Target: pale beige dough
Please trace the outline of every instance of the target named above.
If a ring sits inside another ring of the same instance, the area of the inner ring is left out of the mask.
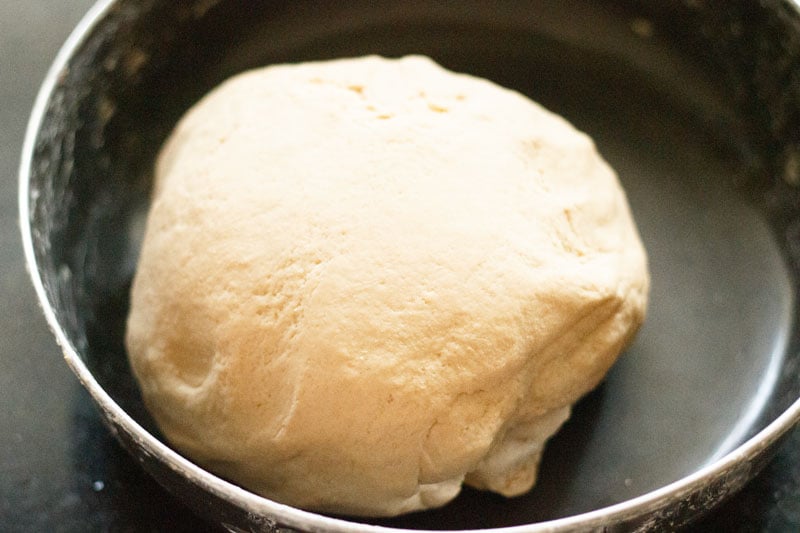
[[[463,482],[511,496],[531,489],[544,443],[569,415],[570,405],[598,384],[643,320],[649,286],[646,257],[617,178],[586,135],[520,94],[470,76],[448,72],[422,56],[394,60],[366,58],[270,67],[239,75],[212,92],[187,113],[168,140],[157,163],[155,191],[134,286],[126,339],[130,360],[147,405],[171,444],[200,464],[266,497],[311,510],[366,515],[390,515],[443,505],[457,495]]]

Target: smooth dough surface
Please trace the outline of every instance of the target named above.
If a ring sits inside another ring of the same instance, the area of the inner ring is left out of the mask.
[[[525,97],[488,81],[447,71],[426,58],[415,56],[392,60],[372,57],[269,67],[236,76],[205,97],[181,120],[160,154],[151,209],[134,284],[126,340],[131,363],[148,407],[170,443],[201,465],[271,499],[314,511],[387,516],[442,505],[457,495],[463,482],[511,496],[531,489],[544,443],[569,416],[570,405],[598,384],[643,320],[649,284],[645,254],[617,178],[586,135]]]

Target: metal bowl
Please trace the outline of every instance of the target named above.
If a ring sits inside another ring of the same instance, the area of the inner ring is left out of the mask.
[[[764,466],[783,435],[800,419],[800,343],[795,298],[800,272],[800,13],[794,1],[737,2],[718,10],[700,0],[654,4],[632,1],[592,2],[575,0],[426,2],[377,0],[337,3],[309,0],[295,2],[104,0],[93,8],[63,47],[41,89],[27,132],[20,175],[20,210],[27,261],[43,310],[71,368],[94,398],[111,431],[154,477],[203,515],[233,531],[293,529],[338,532],[373,532],[376,525],[404,529],[487,529],[511,527],[515,532],[670,529],[686,523],[739,489]],[[235,72],[265,64],[368,54],[425,53],[451,69],[477,74],[522,91],[588,132],[621,176],[650,256],[653,280],[650,316],[637,340],[599,389],[580,402],[572,419],[547,448],[538,486],[527,495],[510,500],[467,489],[455,502],[439,510],[380,520],[325,516],[300,510],[256,496],[194,465],[166,445],[143,406],[126,361],[123,339],[130,281],[135,265],[146,212],[154,154],[180,115],[207,90]]]

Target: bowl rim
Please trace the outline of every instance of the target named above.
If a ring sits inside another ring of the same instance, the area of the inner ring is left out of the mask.
[[[441,533],[433,530],[395,528],[361,523],[302,510],[255,494],[216,476],[191,462],[150,433],[117,404],[94,377],[59,323],[41,277],[40,268],[35,255],[30,220],[30,181],[36,143],[53,92],[71,60],[106,16],[121,0],[98,0],[81,19],[59,50],[40,87],[26,128],[19,169],[18,205],[25,262],[42,311],[67,364],[90,394],[112,426],[111,431],[122,430],[147,454],[156,458],[172,471],[205,490],[275,527],[282,526],[307,531],[346,533]],[[458,530],[464,533],[536,533],[599,529],[657,511],[724,478],[774,444],[800,421],[800,397],[782,413],[760,431],[735,448],[688,475],[652,491],[619,503],[575,515],[542,522],[497,528]],[[800,0],[781,0],[794,16],[800,16]]]

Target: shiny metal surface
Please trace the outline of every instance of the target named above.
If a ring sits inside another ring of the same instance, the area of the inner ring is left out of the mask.
[[[631,530],[679,525],[733,493],[761,468],[779,439],[800,417],[794,289],[798,263],[796,147],[792,132],[797,95],[774,89],[792,79],[796,51],[780,40],[798,19],[794,7],[777,2],[766,7],[725,14],[729,21],[695,7],[647,12],[623,2],[612,12],[577,1],[566,24],[562,3],[540,2],[535,21],[520,3],[506,2],[496,10],[436,7],[414,2],[393,10],[357,3],[313,18],[301,8],[261,12],[265,26],[246,26],[253,16],[236,3],[196,2],[192,9],[122,1],[98,3],[62,49],[42,89],[30,123],[21,166],[20,206],[25,249],[38,295],[68,363],[98,403],[112,430],[155,476],[209,517],[235,528],[373,531],[375,524],[305,513],[255,496],[201,470],[161,443],[131,384],[119,343],[130,273],[135,266],[138,229],[146,203],[149,161],[173,120],[203,91],[230,73],[256,64],[375,51],[391,54],[422,50],[451,67],[481,74],[528,93],[590,132],[622,177],[654,261],[654,309],[643,334],[603,388],[584,402],[575,421],[557,441],[538,491],[507,505],[470,492],[449,510],[383,523],[384,527],[465,528],[509,526],[518,531]],[[693,57],[677,28],[708,40],[708,53]],[[247,30],[236,43],[222,39],[237,23]],[[229,17],[218,25],[211,16],[227,5]],[[781,42],[777,57],[753,58],[756,53],[772,54],[771,42]],[[492,517],[470,515],[466,509],[491,509]],[[762,24],[749,35],[743,23]],[[580,476],[602,482],[587,486]],[[565,475],[572,489],[562,492]],[[713,77],[703,67],[719,69]]]

